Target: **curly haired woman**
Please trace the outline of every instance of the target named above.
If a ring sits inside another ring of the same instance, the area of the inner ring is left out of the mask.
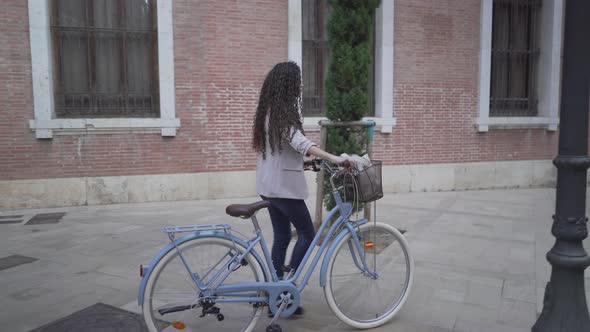
[[[273,264],[279,278],[283,277],[285,271],[298,268],[315,235],[313,224],[307,207],[304,200],[308,195],[307,186],[303,171],[303,156],[315,156],[339,165],[352,160],[347,157],[336,156],[322,150],[304,136],[302,117],[300,112],[301,96],[301,71],[296,62],[277,63],[267,75],[261,89],[253,127],[253,148],[258,154],[256,184],[258,195],[271,203],[269,209],[274,235],[274,240],[271,253]],[[284,266],[287,248],[291,238],[291,223],[295,227],[298,236],[288,268]]]

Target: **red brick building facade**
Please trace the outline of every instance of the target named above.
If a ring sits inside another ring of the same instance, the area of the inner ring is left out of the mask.
[[[0,91],[0,207],[52,206],[253,195],[255,155],[250,146],[252,121],[262,80],[275,63],[285,61],[301,50],[301,19],[306,13],[301,7],[301,0],[241,0],[157,0],[157,16],[169,15],[169,21],[158,16],[158,48],[166,47],[166,35],[173,47],[159,51],[161,106],[161,119],[137,121],[101,119],[95,122],[78,118],[74,121],[56,121],[51,99],[40,91],[52,83],[52,57],[51,29],[39,17],[51,15],[51,0],[8,0],[0,2],[0,80],[4,88]],[[486,82],[489,90],[492,29],[495,0],[382,0],[376,25],[379,58],[375,69],[387,77],[378,78],[381,104],[393,101],[376,111],[377,127],[373,158],[385,161],[386,190],[440,190],[541,185],[552,183],[554,174],[549,160],[556,154],[558,103],[545,95],[559,94],[562,0],[543,1],[539,29],[550,31],[541,35],[538,81],[544,78],[557,83],[547,88],[538,83],[539,109],[535,116],[493,117],[485,100]],[[309,136],[317,140],[317,119],[308,119],[305,124]],[[173,69],[173,74],[162,72],[167,66]],[[164,102],[165,91],[174,91]],[[50,68],[44,68],[38,61],[47,63]]]

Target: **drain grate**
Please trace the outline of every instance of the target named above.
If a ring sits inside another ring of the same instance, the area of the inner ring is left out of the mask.
[[[38,259],[31,257],[24,256],[18,255],[13,255],[1,258],[0,259],[0,270],[4,270],[7,269],[21,265],[31,263],[38,260]]]
[[[0,224],[15,224],[20,223],[24,220],[22,220],[23,215],[9,215],[5,216],[0,216]]]
[[[143,320],[142,316],[108,305],[101,303],[96,304],[81,310],[70,315],[38,328],[29,332],[55,332],[72,331],[101,332],[139,332],[148,331]]]
[[[48,224],[52,224],[60,222],[62,218],[67,214],[65,213],[46,213],[42,214],[38,214],[36,215],[27,222],[26,225],[33,225]]]

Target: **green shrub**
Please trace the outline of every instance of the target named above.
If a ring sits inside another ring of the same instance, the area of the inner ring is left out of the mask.
[[[325,83],[326,110],[328,119],[339,122],[359,121],[367,114],[369,104],[368,88],[371,60],[371,36],[373,32],[375,9],[380,5],[380,0],[329,0],[332,10],[328,23],[328,41],[330,52],[330,62]],[[329,128],[327,138],[327,151],[338,155],[342,153],[355,154],[365,154],[367,145],[366,130],[361,128],[356,129],[352,128],[342,127],[338,128]],[[324,198],[328,209],[332,208],[334,204],[330,191],[328,182],[326,182]]]

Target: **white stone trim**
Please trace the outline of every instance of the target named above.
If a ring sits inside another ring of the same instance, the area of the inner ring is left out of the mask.
[[[30,129],[34,131],[37,138],[52,138],[54,134],[77,133],[81,131],[88,133],[98,130],[117,132],[121,131],[146,132],[153,132],[158,128],[162,136],[176,136],[176,130],[180,127],[180,120],[176,117],[175,106],[174,75],[173,25],[172,12],[172,0],[158,0],[157,4],[158,8],[158,45],[160,101],[160,118],[155,119],[133,118],[85,119],[74,119],[54,118],[53,65],[51,45],[50,18],[49,0],[28,0],[29,18],[29,29],[31,50],[33,94],[35,119],[29,121]]]
[[[478,131],[483,132],[488,131],[488,126],[485,124],[488,122],[489,114],[490,91],[491,75],[491,55],[492,33],[493,0],[481,0],[481,16],[480,39],[480,50],[479,73],[479,89],[478,112],[479,120],[482,123],[478,123]]]
[[[544,60],[539,62],[539,83],[538,92],[540,97],[539,102],[539,117],[520,117],[516,118],[504,117],[489,117],[489,110],[491,71],[492,26],[493,10],[493,0],[481,0],[481,7],[479,82],[478,115],[475,122],[478,132],[487,132],[490,127],[501,128],[526,127],[543,127],[550,131],[556,131],[559,123],[559,103],[561,64],[561,58],[564,0],[547,0],[542,10],[543,19],[540,26],[545,29],[550,29],[550,33],[546,34],[540,33],[545,38],[541,41]]]
[[[396,122],[393,112],[393,85],[394,75],[393,71],[394,51],[394,0],[383,0],[376,12],[376,57],[375,61],[376,69],[376,85],[375,94],[376,106],[375,113],[376,117],[367,119],[375,119],[378,127],[382,133],[391,133]],[[301,0],[289,0],[288,5],[288,55],[289,59],[298,63],[301,68],[302,60],[302,19]],[[308,131],[319,131],[318,121],[324,117],[312,117],[304,119],[304,125]]]
[[[376,12],[376,32],[375,77],[375,117],[383,119],[380,128],[382,133],[391,133],[395,122],[393,108],[394,54],[394,0],[383,0]]]
[[[301,69],[302,67],[302,5],[301,0],[289,0],[288,3],[288,58],[298,64]]]
[[[492,128],[503,128],[507,129],[514,128],[547,128],[547,130],[556,130],[559,123],[559,119],[552,117],[490,117],[486,118],[480,118],[476,119],[476,125],[481,128],[481,127]]]
[[[54,99],[52,73],[52,57],[50,23],[50,16],[49,1],[45,0],[28,0],[29,24],[29,28],[31,55],[32,74],[33,96],[35,119],[44,120],[48,120],[53,117]],[[36,132],[36,138],[52,138],[53,136],[51,129],[39,128]]]
[[[107,132],[111,133],[118,132],[129,132],[137,130],[144,132],[159,132],[164,133],[165,130],[170,130],[171,133],[175,133],[176,129],[180,126],[180,119],[147,118],[100,118],[96,119],[60,119],[38,120],[29,120],[29,127],[34,130],[48,130],[54,132],[54,134],[68,134],[68,132],[85,133]]]
[[[391,128],[395,127],[396,123],[396,118],[392,117],[364,117],[363,120],[371,120],[375,121],[376,125],[376,129],[381,130],[382,133],[388,132]],[[305,131],[310,132],[315,132],[320,131],[319,121],[328,119],[325,117],[305,117],[304,120],[303,127]],[[383,130],[385,126],[385,131]]]
[[[175,86],[174,63],[174,41],[173,28],[172,5],[172,0],[157,0],[158,39],[159,91],[160,89],[160,116],[162,120],[175,120]],[[161,132],[162,136],[176,136],[176,127],[163,127]],[[179,127],[181,121],[177,121]]]
[[[538,83],[539,85],[539,116],[552,118],[553,122],[547,129],[553,131],[557,130],[559,122],[559,116],[561,84],[561,58],[563,42],[563,38],[564,8],[565,4],[564,0],[545,0],[541,23],[541,51],[540,66],[545,69],[540,72]]]

